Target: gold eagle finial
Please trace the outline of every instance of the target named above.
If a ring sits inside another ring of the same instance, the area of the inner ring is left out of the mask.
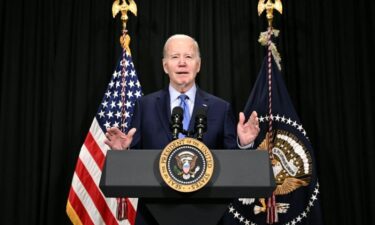
[[[129,4],[128,5],[127,0],[122,0],[122,2],[120,5],[120,0],[115,0],[112,6],[112,14],[114,19],[118,13],[121,12],[121,18],[123,25],[123,34],[120,38],[120,42],[123,48],[126,49],[129,54],[130,54],[130,50],[129,46],[130,40],[130,36],[126,34],[127,32],[126,28],[126,24],[128,19],[127,13],[128,11],[132,12],[136,17],[137,15],[137,8],[136,3],[132,0],[128,0]]]
[[[112,11],[113,19],[121,10],[121,20],[123,21],[124,27],[125,29],[126,27],[126,23],[128,19],[127,13],[128,11],[132,12],[136,17],[137,15],[137,7],[134,1],[135,0],[129,0],[129,4],[128,5],[127,0],[122,0],[122,2],[120,5],[120,0],[115,0],[112,6]]]
[[[273,10],[276,9],[281,15],[282,13],[282,5],[281,0],[275,0],[273,4],[271,0],[267,0],[267,2],[265,3],[266,0],[259,0],[258,5],[258,15],[260,16],[265,9],[266,11],[266,15],[268,22],[269,27],[272,27],[273,14]]]

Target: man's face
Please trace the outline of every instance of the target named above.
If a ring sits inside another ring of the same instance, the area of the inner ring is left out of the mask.
[[[166,46],[164,59],[163,60],[163,66],[165,73],[167,73],[170,79],[170,84],[177,90],[181,92],[185,92],[191,88],[195,82],[195,78],[200,69],[200,65],[201,61],[197,51],[197,47],[192,39],[184,37],[180,37],[169,40]]]

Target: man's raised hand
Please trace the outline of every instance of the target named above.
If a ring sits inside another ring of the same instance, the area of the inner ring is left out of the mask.
[[[130,129],[127,134],[124,134],[119,128],[115,127],[110,127],[112,128],[108,128],[106,134],[105,134],[107,139],[103,142],[106,144],[113,150],[124,150],[128,148],[129,148],[136,130],[135,128]]]

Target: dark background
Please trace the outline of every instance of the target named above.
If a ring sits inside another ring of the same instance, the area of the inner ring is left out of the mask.
[[[119,38],[121,26],[119,19],[112,19],[111,10],[112,0],[34,0],[0,0],[0,126],[0,190],[2,202],[0,213],[0,224],[70,224],[65,212],[68,192],[79,152],[120,54]],[[326,224],[374,224],[375,201],[374,156],[374,98],[373,83],[375,74],[374,64],[370,59],[375,53],[374,43],[375,13],[374,1],[296,0],[287,0],[283,2],[283,16],[276,14],[275,28],[282,30],[277,46],[282,56],[283,76],[295,107],[314,147],[321,188],[321,203]],[[265,15],[257,17],[257,0],[138,0],[138,17],[131,16],[127,27],[132,38],[131,47],[136,68],[145,94],[161,89],[168,81],[162,70],[161,59],[163,42],[172,34],[183,33],[193,36],[200,44],[202,56],[202,67],[197,83],[204,89],[231,102],[236,113],[243,109],[259,70],[265,51],[257,42],[259,33],[266,30]]]

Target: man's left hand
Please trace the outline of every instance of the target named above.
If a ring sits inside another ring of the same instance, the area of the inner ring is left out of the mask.
[[[246,123],[245,120],[245,116],[243,112],[240,112],[239,117],[239,121],[237,125],[237,132],[239,140],[241,146],[245,146],[250,144],[254,142],[254,141],[258,135],[260,130],[259,126],[259,122],[256,111],[253,111],[250,116]]]

